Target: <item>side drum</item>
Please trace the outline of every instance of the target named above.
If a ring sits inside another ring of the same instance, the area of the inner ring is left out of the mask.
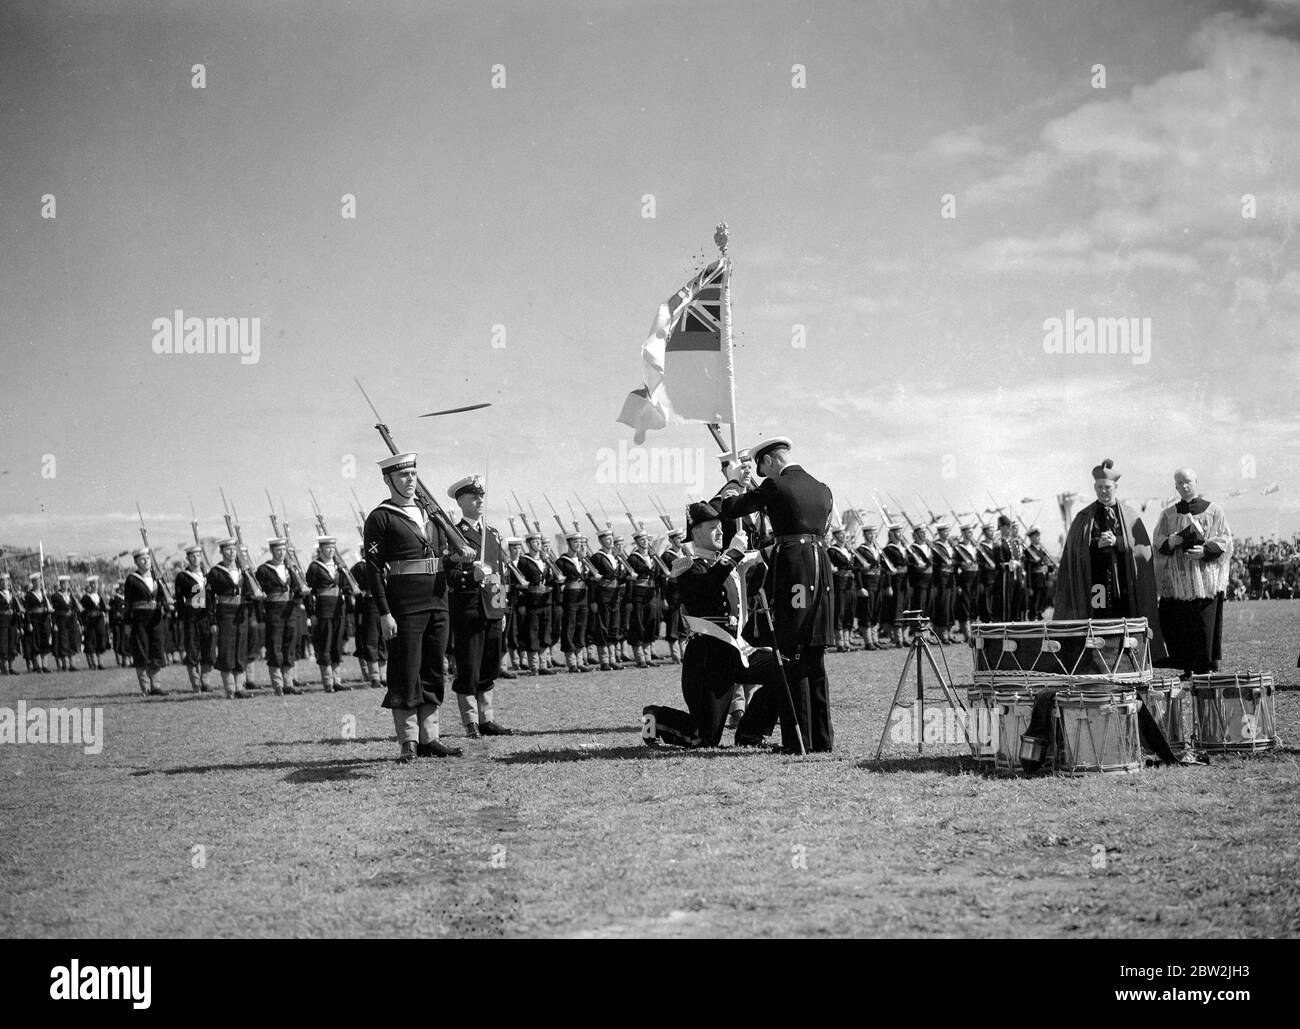
[[[1143,769],[1138,724],[1139,703],[1136,690],[1128,687],[1113,690],[1093,689],[1081,690],[1067,689],[1055,696],[1055,739],[1057,747],[1055,770],[1059,775],[1076,776],[1098,773],[1123,774],[1138,772]]]
[[[1216,673],[1193,675],[1191,681],[1195,731],[1199,746],[1207,752],[1228,753],[1257,753],[1273,748],[1277,743],[1273,677],[1269,672]]]
[[[1152,679],[1150,655],[1149,626],[1145,618],[1128,619],[1009,623],[982,623],[972,627],[972,645],[974,653],[974,683],[986,683],[998,676],[1034,676],[1051,675],[1111,682],[1146,682]]]

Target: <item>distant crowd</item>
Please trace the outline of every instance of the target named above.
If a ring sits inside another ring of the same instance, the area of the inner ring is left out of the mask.
[[[1290,540],[1254,540],[1250,538],[1235,541],[1227,598],[1231,600],[1289,599],[1300,598],[1300,535]]]

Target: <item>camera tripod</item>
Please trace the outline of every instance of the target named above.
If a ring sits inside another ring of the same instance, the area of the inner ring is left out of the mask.
[[[934,658],[931,643],[939,647],[939,640],[932,628],[930,619],[920,611],[904,611],[898,625],[905,630],[912,630],[911,644],[885,722],[875,760],[880,761],[895,709],[916,706],[914,722],[918,755],[923,754],[925,699],[923,675],[925,663],[930,667],[947,702],[954,712],[960,712],[957,716],[971,754],[978,757],[978,748],[971,736],[970,720],[967,709],[953,689],[945,655],[940,645],[940,657],[943,662],[943,672]],[[915,702],[903,699],[908,686],[909,672],[914,662],[916,667],[915,688]]]

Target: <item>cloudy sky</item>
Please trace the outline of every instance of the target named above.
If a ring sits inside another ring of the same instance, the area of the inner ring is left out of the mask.
[[[1113,456],[1129,498],[1170,496],[1173,469],[1192,463],[1241,536],[1300,529],[1300,262],[1300,2],[965,0],[950,2],[425,2],[139,3],[8,2],[0,13],[0,356],[4,386],[0,460],[0,542],[105,554],[131,545],[138,499],[164,548],[185,538],[192,498],[206,536],[221,530],[220,484],[256,538],[268,534],[263,487],[285,498],[297,534],[307,535],[310,486],[343,536],[353,486],[368,504],[384,496],[372,463],[385,453],[352,377],[362,380],[404,448],[418,449],[431,487],[477,470],[490,478],[489,514],[503,524],[508,487],[536,503],[577,493],[614,511],[616,488],[648,519],[652,494],[674,510],[716,480],[620,486],[603,481],[607,454],[632,438],[614,419],[640,371],[640,348],[657,306],[711,256],[714,223],[731,223],[740,439],[792,434],[804,465],[861,506],[875,488],[907,498],[1046,498],[1039,520],[1055,531],[1053,493],[1089,489],[1089,468]],[[260,357],[155,354],[153,322],[179,309],[188,316],[261,318]],[[1045,323],[1074,317],[1150,319],[1150,357],[1045,352]],[[651,436],[646,445],[713,454],[705,428],[687,424]],[[422,412],[482,401],[491,409],[424,421]],[[342,218],[343,195],[356,197],[356,218]]]

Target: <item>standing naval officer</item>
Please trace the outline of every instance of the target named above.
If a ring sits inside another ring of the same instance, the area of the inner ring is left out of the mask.
[[[510,735],[512,731],[494,721],[493,686],[500,672],[504,617],[508,608],[508,584],[505,577],[505,550],[499,532],[487,525],[482,513],[486,488],[479,475],[469,475],[453,483],[447,495],[458,503],[462,516],[456,528],[464,539],[476,552],[473,557],[452,553],[447,560],[450,595],[450,612],[456,671],[453,684],[466,737]]]
[[[390,496],[373,508],[365,520],[363,545],[369,588],[379,610],[384,637],[389,641],[387,690],[381,706],[391,709],[402,762],[414,761],[417,756],[440,757],[459,756],[462,751],[439,742],[439,707],[445,694],[444,662],[449,626],[445,558],[452,553],[451,538],[441,522],[429,517],[415,499],[417,486],[417,453],[409,452],[380,460],[379,465]]]
[[[778,437],[765,440],[749,450],[758,473],[764,480],[758,488],[747,492],[748,466],[740,463],[729,467],[727,483],[714,506],[723,520],[764,511],[770,521],[773,537],[771,582],[776,644],[786,661],[793,703],[808,752],[830,752],[834,744],[824,652],[835,641],[832,569],[823,541],[834,505],[831,489],[790,460],[791,439]],[[782,711],[783,750],[798,753],[793,728]]]

